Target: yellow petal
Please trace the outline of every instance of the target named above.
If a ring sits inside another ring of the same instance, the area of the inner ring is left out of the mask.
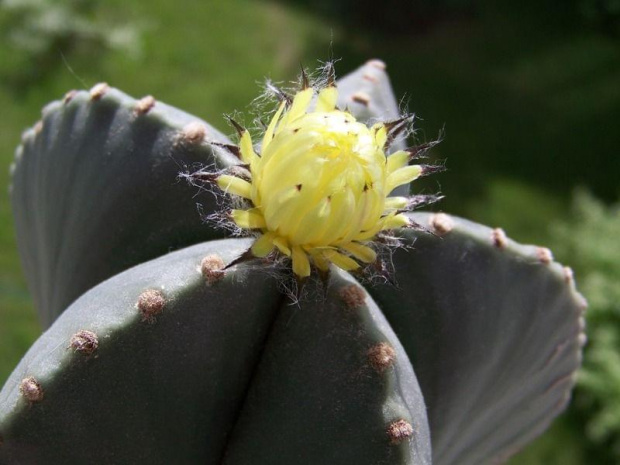
[[[384,124],[379,124],[372,127],[375,129],[375,139],[377,146],[383,149],[387,140],[387,131]]]
[[[217,183],[220,188],[221,189],[228,194],[237,195],[247,199],[251,199],[251,195],[252,187],[250,183],[246,181],[235,176],[227,175],[222,175],[217,178]]]
[[[268,255],[272,251],[274,247],[273,241],[275,237],[275,233],[271,232],[267,232],[259,237],[254,243],[251,248],[253,255],[257,257],[264,257]]]
[[[383,229],[383,222],[378,222],[373,227],[367,230],[361,232],[354,236],[353,240],[360,241],[364,241],[371,240],[377,233]]]
[[[338,95],[337,90],[335,87],[330,86],[323,89],[319,92],[316,106],[315,111],[318,112],[330,112],[335,110]]]
[[[255,229],[262,228],[266,227],[264,218],[262,214],[258,209],[254,208],[249,210],[231,210],[230,215],[235,224],[241,228],[250,229]]]
[[[258,157],[254,150],[252,141],[250,133],[246,129],[242,135],[240,141],[240,147],[241,157],[244,163],[254,166],[258,160]]]
[[[328,201],[330,203],[329,208],[329,221],[323,223],[321,234],[315,240],[319,240],[325,243],[330,243],[343,237],[351,230],[351,221],[342,221],[341,218],[346,218],[356,207],[354,194],[351,190],[347,189],[335,193]]]
[[[291,256],[291,250],[286,239],[279,236],[273,240],[274,245],[284,254],[288,256]]]
[[[376,252],[371,248],[365,245],[354,242],[350,242],[339,246],[340,248],[345,250],[358,259],[366,263],[371,263],[375,261],[377,257]]]
[[[332,249],[323,250],[323,254],[325,258],[333,263],[340,268],[346,271],[357,269],[361,266],[351,258]]]
[[[297,210],[295,199],[298,199],[302,195],[295,185],[281,190],[274,192],[266,192],[272,195],[266,195],[265,203],[269,206],[264,210],[264,215],[271,229],[276,230],[284,222],[291,222],[290,218],[293,212],[292,209]]]
[[[293,272],[298,276],[302,278],[309,276],[311,271],[310,267],[310,263],[307,255],[303,249],[299,246],[293,246],[292,251],[292,264]]]
[[[286,113],[281,124],[281,128],[289,124],[296,119],[302,116],[306,111],[312,99],[313,93],[314,92],[312,88],[308,88],[297,93],[294,98],[292,104],[290,108]]]
[[[386,186],[386,191],[391,192],[395,188],[399,186],[410,182],[414,180],[419,177],[422,172],[421,166],[417,165],[411,165],[413,166],[408,166],[398,169],[389,175],[387,179]]]
[[[391,215],[385,218],[383,222],[383,226],[382,229],[394,229],[403,227],[409,225],[409,221],[407,217],[401,213],[397,215]]]
[[[409,161],[409,153],[405,151],[401,150],[402,151],[397,151],[387,157],[387,173],[390,174],[398,169],[403,167],[407,165]]]
[[[286,105],[286,101],[283,101],[274,115],[268,126],[264,135],[261,150],[264,151],[267,147],[273,138],[274,132],[275,132],[275,128],[279,120]]]
[[[321,253],[314,252],[311,255],[313,262],[318,269],[325,272],[329,270],[329,263]]]
[[[384,206],[385,210],[396,210],[401,209],[406,207],[408,203],[407,197],[403,197],[397,196],[399,197],[390,197],[386,198]]]

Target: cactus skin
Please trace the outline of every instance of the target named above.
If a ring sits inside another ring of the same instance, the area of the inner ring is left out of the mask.
[[[399,286],[366,286],[373,298],[343,294],[341,287],[356,281],[345,273],[334,273],[327,297],[303,301],[300,308],[284,305],[275,285],[258,266],[227,273],[226,279],[208,286],[198,272],[202,256],[217,251],[227,263],[249,245],[247,240],[214,241],[170,254],[130,270],[99,285],[72,305],[30,350],[0,394],[0,433],[4,438],[0,463],[40,463],[33,450],[66,464],[114,453],[119,463],[131,463],[145,449],[154,450],[151,462],[166,463],[173,451],[189,463],[205,463],[205,458],[223,456],[225,463],[319,463],[316,454],[331,458],[331,463],[430,463],[425,411],[412,368],[416,370],[429,414],[434,464],[496,463],[506,458],[547,425],[567,402],[583,341],[583,303],[567,273],[538,248],[517,245],[491,229],[449,216],[437,223],[437,215],[415,214],[411,219],[434,228],[441,237],[401,230],[411,249],[400,249],[393,254]],[[148,324],[134,307],[140,293],[146,289],[163,289],[171,303]],[[221,442],[179,445],[168,441],[171,427],[182,436],[196,430],[195,413],[220,419],[213,430],[199,429],[200,437],[219,438]],[[73,334],[85,328],[101,335],[97,356],[72,353],[67,347]],[[382,372],[362,357],[383,340],[395,349],[397,365]],[[413,425],[414,437],[393,448],[381,433],[398,419]],[[43,401],[29,404],[19,394],[19,383],[31,376],[45,389]],[[238,406],[239,414],[220,413],[221,404]],[[120,425],[137,434],[128,438],[115,434]],[[204,392],[213,392],[214,405],[203,399]],[[84,443],[84,451],[66,445]]]
[[[500,463],[538,433],[558,414],[568,399],[583,342],[583,299],[575,290],[570,273],[553,262],[547,249],[515,245],[502,232],[444,215],[413,214],[412,220],[431,227],[440,238],[419,232],[401,231],[406,247],[394,252],[397,286],[365,286],[372,298],[349,292],[346,298],[356,309],[353,317],[333,310],[343,308],[340,287],[355,280],[345,273],[334,273],[327,297],[304,301],[297,311],[285,304],[273,281],[252,270],[265,266],[264,262],[230,271],[224,279],[207,287],[198,272],[202,255],[216,247],[227,263],[250,243],[245,241],[206,242],[190,261],[193,248],[175,252],[111,278],[76,301],[34,345],[0,393],[0,464],[41,463],[53,456],[63,463],[125,457],[128,463],[150,460],[186,459],[188,463],[301,463],[300,455],[316,461],[336,457],[344,463],[430,464],[427,418],[413,372],[418,378],[427,405],[434,464]],[[235,163],[225,152],[202,142],[193,117],[147,99],[138,102],[103,85],[47,107],[43,122],[25,134],[14,175],[13,201],[24,264],[44,322],[51,324],[69,302],[114,273],[174,248],[219,236],[199,222],[186,187],[173,182],[171,154],[186,162]],[[381,63],[371,62],[339,82],[341,103],[371,114],[398,112]],[[141,292],[163,286],[164,296],[179,294],[159,309],[157,292],[148,299],[155,314],[143,315],[134,307]],[[387,341],[397,357],[394,367],[380,368],[393,353],[380,344]],[[90,209],[74,212],[76,194]],[[217,210],[212,199],[201,199],[207,213]],[[218,393],[210,402],[202,396],[208,386]],[[230,367],[220,358],[229,353],[238,356]],[[74,448],[76,433],[84,438],[84,449]],[[190,314],[196,323],[183,326],[182,314]],[[361,346],[373,356],[362,365]],[[216,140],[228,141],[213,129],[206,129]],[[139,141],[150,141],[145,152],[134,145]],[[352,380],[359,384],[357,392],[342,382]],[[85,330],[100,333],[96,345]],[[359,94],[359,89],[367,89],[368,105]],[[326,404],[329,418],[316,415]],[[342,371],[321,369],[331,362]],[[192,261],[181,271],[173,264]],[[125,169],[134,156],[137,168]],[[129,437],[117,434],[126,425]],[[342,418],[332,415],[344,407]]]
[[[234,269],[212,285],[199,272],[202,258],[217,252],[227,264],[248,246],[249,240],[229,239],[189,247],[133,268],[95,287],[70,306],[28,352],[0,394],[0,433],[5,441],[0,449],[0,464],[90,463],[217,463],[238,464],[315,464],[329,456],[332,464],[368,463],[381,464],[404,463],[430,464],[430,444],[424,401],[407,356],[377,306],[366,296],[366,302],[352,308],[341,296],[341,288],[356,283],[352,278],[334,272],[326,300],[306,301],[299,307],[289,305],[277,289],[276,280],[259,269]],[[160,290],[166,298],[162,309],[154,317],[145,319],[135,304],[144,290]],[[368,351],[381,342],[393,347],[396,359],[383,370],[377,370],[368,361]],[[68,347],[75,333],[86,330],[98,335],[99,345],[92,354],[79,353]],[[38,381],[45,395],[39,403],[27,402],[18,387],[26,376]],[[392,445],[387,431],[391,423],[404,420],[413,426],[414,436]]]
[[[400,290],[396,293],[391,286],[368,287],[368,290],[382,309],[411,359],[422,388],[428,409],[435,464],[469,465],[502,462],[543,431],[567,404],[581,358],[581,347],[585,342],[584,299],[576,290],[570,271],[553,261],[549,251],[540,247],[520,245],[505,237],[502,231],[443,214],[418,214],[411,217],[441,237],[401,230],[413,250],[397,250],[392,257]]]
[[[363,288],[348,274],[332,267],[332,275],[325,301],[303,300],[299,308],[291,307],[281,309],[263,353],[223,463],[229,465],[265,463],[275,465],[328,463],[333,464],[431,464],[431,452],[425,405],[408,357],[379,308],[368,295],[363,303],[349,298],[350,286],[364,294]],[[395,360],[383,369],[372,362],[372,350],[385,342],[395,351]],[[412,438],[401,441],[391,441],[386,431],[390,425],[404,419],[413,429]]]
[[[20,253],[42,325],[45,329],[75,299],[96,284],[134,265],[181,247],[204,240],[223,237],[224,232],[205,228],[196,208],[196,201],[202,202],[207,210],[215,209],[215,199],[209,194],[193,199],[197,191],[179,180],[180,163],[212,163],[223,166],[233,162],[232,156],[222,149],[202,143],[195,137],[201,124],[211,140],[228,141],[221,133],[193,117],[159,102],[149,108],[147,100],[137,101],[117,90],[97,85],[90,93],[85,91],[68,94],[64,101],[53,102],[43,109],[43,120],[24,134],[23,145],[18,148],[13,178],[12,201]]]

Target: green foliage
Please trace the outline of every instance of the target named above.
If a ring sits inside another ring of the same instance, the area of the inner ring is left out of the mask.
[[[57,54],[69,55],[76,50],[94,57],[102,51],[110,49],[121,51],[136,56],[140,49],[140,29],[134,24],[115,24],[99,19],[97,14],[98,0],[4,0],[0,5],[0,37],[8,49],[6,53],[21,65],[9,70],[4,70],[4,78],[15,84],[23,84],[33,82],[58,64]]]
[[[595,445],[607,446],[616,459],[620,459],[620,285],[620,204],[607,207],[586,192],[581,191],[576,194],[574,217],[555,230],[557,241],[555,249],[557,255],[570,260],[581,288],[589,301],[587,316],[589,343],[585,351],[583,368],[578,379],[578,388],[575,395],[575,408],[585,416],[585,430],[588,437]]]
[[[385,0],[379,4],[372,0],[341,0],[336,2],[328,0],[287,0],[291,3],[305,6],[330,18],[336,17],[339,22],[345,23],[352,27],[375,33],[393,36],[412,31],[417,34],[421,34],[440,23],[458,17],[468,16],[473,13],[475,1],[471,0]],[[388,15],[383,15],[380,22],[376,20],[379,9],[393,13]]]
[[[586,21],[603,32],[612,36],[620,37],[620,1],[616,0],[582,0],[579,4],[581,14]]]
[[[35,55],[48,52],[58,41],[90,40],[112,48],[120,48],[126,51],[135,51],[136,41],[136,31],[132,28],[112,26],[97,20],[92,13],[99,2],[95,0],[67,0],[61,1],[39,0],[5,0],[1,5],[5,12],[4,19],[9,27],[4,31],[8,34],[9,43],[18,49]]]

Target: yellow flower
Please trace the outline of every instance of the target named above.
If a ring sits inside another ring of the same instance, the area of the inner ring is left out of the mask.
[[[408,117],[389,123],[379,123],[369,127],[359,122],[348,112],[336,109],[337,89],[331,84],[317,92],[306,84],[292,99],[283,99],[263,135],[260,154],[256,152],[250,133],[233,122],[240,133],[239,148],[235,150],[246,169],[218,175],[214,180],[225,193],[245,198],[248,208],[231,210],[230,218],[240,229],[259,233],[251,248],[252,257],[264,257],[276,250],[292,259],[292,270],[299,280],[309,276],[313,265],[321,271],[328,271],[330,263],[344,270],[353,270],[378,259],[372,243],[380,232],[409,225],[409,220],[402,212],[415,203],[408,197],[387,197],[392,190],[415,179],[423,173],[423,165],[409,165],[413,151],[399,151],[387,156],[386,151],[395,130],[402,130],[408,122]]]

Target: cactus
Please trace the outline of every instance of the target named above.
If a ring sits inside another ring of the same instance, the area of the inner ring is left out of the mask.
[[[431,464],[501,463],[545,428],[567,403],[584,341],[583,298],[576,291],[570,270],[554,262],[548,249],[515,244],[499,229],[491,229],[445,214],[401,213],[405,227],[394,231],[401,245],[391,251],[395,283],[381,283],[332,267],[326,282],[307,279],[301,300],[281,289],[288,262],[266,258],[240,263],[238,259],[255,241],[228,237],[200,221],[191,187],[177,181],[177,171],[192,170],[196,163],[209,166],[206,175],[238,164],[231,141],[207,124],[147,97],[137,101],[102,84],[88,92],[75,92],[43,109],[43,120],[25,134],[14,167],[12,196],[23,263],[46,331],[27,353],[0,393],[0,463],[100,463]],[[382,62],[374,60],[338,82],[339,104],[361,120],[396,119],[399,115]],[[201,192],[204,215],[220,211],[217,197]]]
[[[208,161],[222,167],[234,162],[233,157],[216,147],[199,143],[207,131],[211,140],[227,141],[223,135],[199,120],[148,97],[138,101],[104,85],[98,85],[89,92],[69,92],[62,101],[50,104],[43,111],[43,120],[23,134],[23,145],[17,149],[15,170],[13,178],[12,201],[21,256],[42,325],[47,328],[62,311],[79,296],[96,284],[132,266],[178,248],[205,240],[222,237],[221,233],[204,227],[192,200],[196,190],[177,182],[180,160],[187,164]],[[216,209],[215,200],[208,195],[196,199],[204,204],[205,209]]]

